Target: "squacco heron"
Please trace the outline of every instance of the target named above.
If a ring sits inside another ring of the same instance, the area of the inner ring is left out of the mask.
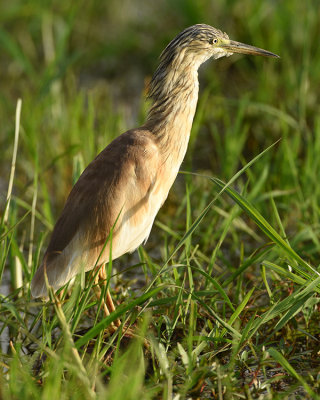
[[[98,267],[100,276],[105,279],[104,265],[109,261],[111,245],[112,259],[116,259],[125,253],[132,252],[148,239],[155,217],[168,195],[169,190],[174,182],[186,152],[198,98],[198,70],[201,64],[211,58],[216,59],[236,53],[279,57],[268,51],[231,40],[226,33],[207,25],[199,24],[187,28],[169,43],[160,56],[160,63],[154,74],[149,87],[149,97],[152,102],[146,121],[141,127],[127,131],[110,143],[86,168],[72,189],[60,217],[55,226],[41,265],[32,280],[31,289],[33,297],[47,297],[46,274],[49,285],[56,291],[82,270],[88,271]],[[108,289],[104,308],[107,315],[113,311],[114,306]],[[106,240],[112,229],[112,242]]]

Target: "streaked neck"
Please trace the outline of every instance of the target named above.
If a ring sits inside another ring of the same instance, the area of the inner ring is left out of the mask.
[[[154,79],[160,78],[156,82],[152,82],[152,87],[151,98],[153,102],[149,112],[145,126],[148,129],[156,136],[156,140],[164,151],[178,157],[180,164],[185,154],[196,109],[199,88],[197,68],[190,66],[183,69],[183,72],[175,70],[171,71],[164,76],[155,76]]]

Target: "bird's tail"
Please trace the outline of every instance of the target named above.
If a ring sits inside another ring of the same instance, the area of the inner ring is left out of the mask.
[[[61,259],[62,253],[53,258],[49,261],[45,255],[43,262],[36,272],[32,280],[31,285],[31,293],[34,298],[42,297],[44,298],[48,298],[48,284],[55,291],[57,290],[69,281],[73,277],[70,273],[71,268],[65,267],[65,263]],[[75,275],[76,273],[72,274]]]

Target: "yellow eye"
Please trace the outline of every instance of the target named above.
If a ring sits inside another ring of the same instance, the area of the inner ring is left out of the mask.
[[[211,45],[216,44],[218,43],[218,39],[216,38],[213,39],[213,38],[209,40],[209,42]]]

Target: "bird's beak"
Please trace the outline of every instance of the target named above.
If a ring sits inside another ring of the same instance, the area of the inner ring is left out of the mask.
[[[219,47],[230,53],[238,53],[245,54],[258,55],[262,56],[279,58],[279,56],[269,51],[253,46],[245,44],[235,41],[227,39],[224,39],[219,45]]]

